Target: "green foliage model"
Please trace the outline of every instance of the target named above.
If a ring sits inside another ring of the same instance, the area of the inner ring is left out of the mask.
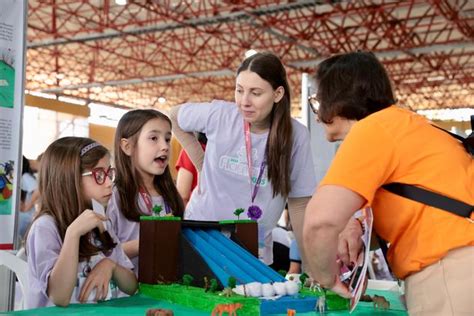
[[[213,278],[213,279],[210,280],[210,283],[209,290],[212,294],[213,293],[217,291],[218,285],[217,280]]]
[[[300,280],[302,285],[304,286],[305,283],[307,278],[308,278],[308,275],[306,273],[302,273],[304,274],[301,274],[299,278]]]
[[[236,284],[236,281],[235,277],[230,276],[228,280],[228,287],[232,289],[235,288]]]
[[[234,212],[234,216],[235,214],[238,218],[239,220],[240,214],[242,214],[245,210],[242,208],[237,208]]]
[[[191,284],[194,279],[191,275],[188,274],[184,274],[182,280],[183,285],[187,286],[191,285]]]
[[[161,213],[162,209],[162,206],[160,205],[157,205],[153,206],[152,210],[155,215],[156,216],[157,216]]]

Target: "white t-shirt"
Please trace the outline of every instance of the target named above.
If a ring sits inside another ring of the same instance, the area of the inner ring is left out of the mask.
[[[178,115],[178,122],[181,129],[190,132],[196,131],[205,133],[208,140],[205,152],[204,162],[198,186],[193,192],[185,212],[185,218],[195,220],[220,220],[237,219],[233,213],[238,207],[247,210],[251,204],[251,191],[254,187],[254,183],[250,186],[243,123],[243,119],[235,104],[223,101],[214,101],[209,103],[182,105]],[[307,197],[312,195],[316,187],[316,180],[310,146],[309,132],[303,125],[292,119],[293,133],[294,137],[293,142],[290,166],[290,172],[291,190],[288,197]],[[259,256],[267,265],[273,262],[271,230],[276,226],[287,201],[280,195],[273,197],[273,191],[267,176],[267,168],[265,168],[258,193],[253,204],[258,205],[263,211],[262,217],[258,220],[259,226]],[[264,156],[268,133],[260,134],[251,133],[253,179],[255,183]],[[247,218],[246,211],[239,218]]]

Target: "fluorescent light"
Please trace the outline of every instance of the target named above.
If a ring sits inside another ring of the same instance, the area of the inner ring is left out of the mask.
[[[90,115],[88,119],[89,123],[103,125],[112,127],[116,127],[120,119],[128,110],[117,108],[111,106],[98,103],[89,103],[88,105],[90,109]]]
[[[29,94],[35,96],[41,97],[49,99],[55,99],[57,98],[55,94],[51,94],[40,92],[34,91],[30,91]]]
[[[436,76],[434,77],[429,77],[428,76],[427,81],[433,82],[431,81],[439,81],[447,79],[443,76]]]
[[[74,104],[81,105],[86,105],[87,102],[85,100],[74,98],[69,97],[65,96],[59,96],[58,99],[60,101]]]
[[[426,117],[431,120],[450,121],[456,121],[460,122],[463,121],[470,121],[471,115],[474,115],[474,109],[470,108],[459,108],[455,109],[450,109],[428,110],[418,110],[417,113]]]
[[[166,102],[166,98],[162,97],[160,97],[159,96],[158,101],[160,104],[164,104]]]
[[[115,0],[115,3],[118,5],[126,5],[127,4],[127,0]]]

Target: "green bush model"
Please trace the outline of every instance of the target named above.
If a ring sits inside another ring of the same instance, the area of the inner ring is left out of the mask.
[[[302,273],[304,274],[301,274],[299,278],[300,280],[302,285],[304,286],[305,283],[307,278],[308,278],[308,275],[306,273]]]
[[[194,280],[194,276],[193,278],[192,276],[188,274],[184,274],[182,280],[183,285],[186,286],[190,286],[193,280]]]
[[[237,208],[234,212],[234,216],[235,214],[238,218],[239,221],[240,218],[240,214],[242,214],[245,210],[242,208]]]
[[[228,280],[228,287],[232,289],[235,288],[236,284],[236,281],[235,277],[230,276]]]
[[[162,206],[160,205],[155,205],[154,207],[153,205],[152,212],[153,212],[155,216],[159,216],[159,214],[160,214],[162,210]]]
[[[213,278],[210,280],[209,291],[212,293],[216,292],[218,287],[217,279]]]

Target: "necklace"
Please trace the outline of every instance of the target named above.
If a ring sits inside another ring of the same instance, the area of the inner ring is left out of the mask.
[[[154,213],[154,208],[152,204],[152,200],[151,196],[148,192],[147,190],[142,187],[139,190],[139,194],[140,194],[147,208],[149,213],[152,214]],[[169,206],[163,198],[164,208],[165,206],[165,212],[166,214],[170,214],[172,213],[170,208]]]
[[[246,152],[248,169],[248,173],[250,181],[251,191],[251,204],[248,209],[247,214],[251,220],[257,220],[263,215],[263,211],[258,205],[254,204],[254,202],[258,192],[262,178],[266,165],[266,154],[259,168],[259,173],[257,178],[255,182],[255,186],[252,185],[252,170],[253,172],[252,163],[252,158],[251,151],[252,153],[251,142],[250,123],[244,121],[244,128],[246,148]]]

